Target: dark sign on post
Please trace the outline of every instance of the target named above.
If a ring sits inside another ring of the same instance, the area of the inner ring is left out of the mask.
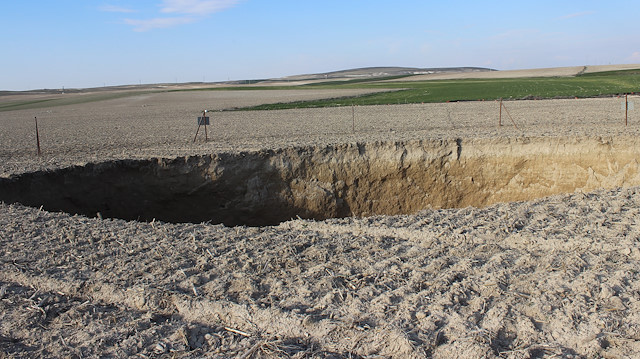
[[[208,137],[207,126],[210,125],[210,118],[205,114],[210,111],[209,110],[205,110],[202,112],[202,116],[197,117],[198,128],[194,137],[194,144],[201,126],[204,126],[205,130],[205,141],[208,141]]]

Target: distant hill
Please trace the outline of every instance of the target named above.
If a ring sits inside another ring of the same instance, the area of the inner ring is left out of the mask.
[[[80,94],[99,92],[161,91],[231,86],[237,85],[242,86],[268,86],[297,85],[330,81],[346,81],[354,79],[379,79],[384,82],[386,78],[397,76],[406,76],[401,81],[415,81],[465,79],[525,78],[530,77],[572,77],[587,73],[636,69],[640,69],[640,64],[624,64],[620,65],[607,65],[546,68],[511,70],[501,70],[479,67],[451,67],[429,68],[401,67],[367,67],[321,73],[295,75],[278,78],[211,82],[168,83],[108,86],[89,88],[40,89],[25,91],[0,91],[0,100],[7,100],[11,96],[36,95],[46,99],[53,96]]]
[[[296,75],[284,77],[270,80],[275,81],[300,81],[309,80],[332,79],[365,78],[376,78],[396,76],[411,75],[444,74],[460,73],[483,72],[498,71],[490,68],[472,67],[457,67],[435,68],[394,67],[368,67],[364,68],[360,68],[336,71],[323,73]]]

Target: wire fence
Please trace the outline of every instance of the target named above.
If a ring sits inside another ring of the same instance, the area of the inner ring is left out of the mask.
[[[147,106],[131,105],[132,99],[39,110],[38,114],[26,110],[1,113],[0,121],[4,129],[0,134],[0,157],[5,163],[14,163],[11,172],[20,171],[26,158],[35,158],[38,138],[41,145],[42,161],[51,162],[55,165],[114,158],[167,157],[218,151],[239,151],[325,144],[382,141],[399,141],[447,138],[566,136],[640,136],[640,116],[634,108],[639,96],[601,98],[542,100],[492,101],[365,106],[346,105],[339,107],[260,111],[216,111],[206,113],[210,118],[207,135],[193,142],[198,122],[195,118],[214,101],[205,99],[187,106],[166,101]],[[37,140],[33,120],[37,116],[39,135]]]

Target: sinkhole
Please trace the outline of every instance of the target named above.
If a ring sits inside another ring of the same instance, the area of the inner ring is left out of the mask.
[[[95,217],[99,212],[102,217],[144,221],[159,220],[167,222],[220,223],[230,226],[244,225],[255,226],[274,225],[297,217],[321,220],[334,217],[410,214],[427,208],[480,207],[499,202],[527,200],[559,193],[636,185],[640,184],[637,160],[640,156],[640,148],[635,138],[505,138],[499,139],[462,139],[364,143],[314,147],[305,147],[238,153],[223,153],[167,159],[123,160],[94,163],[51,171],[33,172],[0,179],[0,200],[6,203],[20,203],[29,206]]]

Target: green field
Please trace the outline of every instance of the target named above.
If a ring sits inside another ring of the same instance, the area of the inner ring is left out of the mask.
[[[628,93],[640,93],[640,70],[626,70],[585,74],[573,77],[553,77],[494,79],[469,79],[451,80],[403,81],[404,77],[381,78],[327,82],[296,86],[235,86],[182,90],[166,90],[170,91],[196,91],[271,90],[294,89],[302,91],[309,89],[368,89],[389,90],[384,92],[354,97],[344,97],[321,100],[268,104],[243,108],[236,108],[232,110],[261,110],[326,107],[361,105],[371,105],[450,102],[457,101],[474,101],[504,99],[541,99],[610,96]],[[2,102],[0,97],[0,112],[12,110],[37,108],[84,103],[137,95],[156,91],[131,91],[129,92],[104,92],[64,98]]]
[[[311,88],[360,88],[389,89],[394,91],[379,93],[356,97],[260,105],[241,110],[257,110],[322,107],[352,105],[371,105],[417,103],[430,103],[460,101],[472,101],[504,99],[534,99],[571,98],[576,97],[583,98],[640,92],[640,70],[629,70],[588,74],[572,77],[554,77],[499,79],[430,80],[420,82],[396,80],[390,82],[368,81],[347,82],[299,86],[298,89]]]

